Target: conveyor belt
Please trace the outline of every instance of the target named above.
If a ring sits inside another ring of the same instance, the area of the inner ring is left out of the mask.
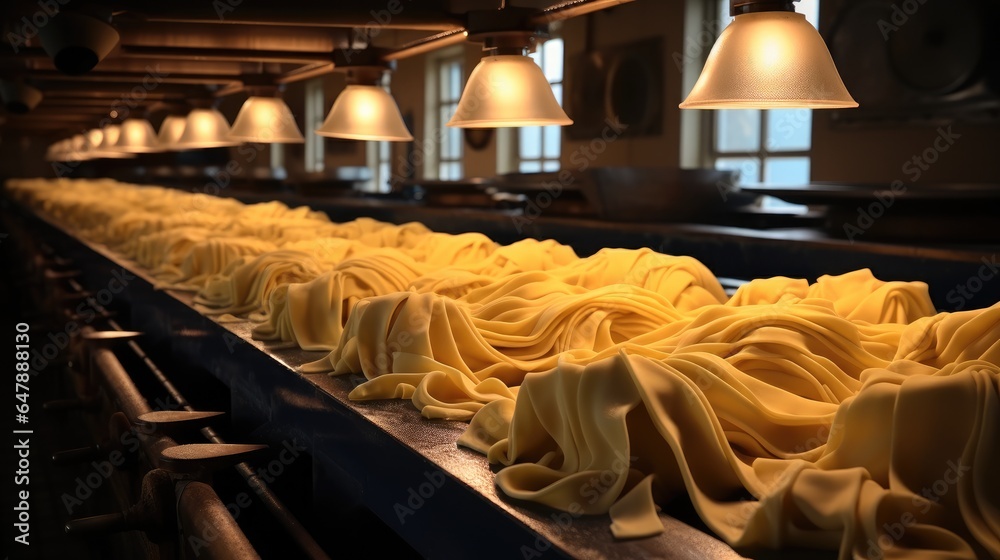
[[[277,446],[293,438],[312,456],[314,478],[313,499],[320,504],[341,500],[346,492],[375,513],[426,558],[538,558],[561,557],[590,558],[662,558],[693,559],[741,557],[726,544],[666,514],[661,515],[666,531],[656,537],[619,543],[611,537],[608,516],[573,517],[530,505],[516,504],[498,494],[485,457],[454,445],[465,424],[424,419],[407,401],[352,402],[346,397],[360,378],[302,375],[295,366],[323,357],[324,353],[274,349],[251,339],[249,322],[220,324],[198,313],[191,305],[189,295],[153,289],[153,279],[141,272],[139,266],[77,238],[44,218],[28,217],[37,231],[63,254],[80,264],[85,284],[97,291],[123,270],[135,276],[115,299],[129,308],[131,327],[145,332],[147,341],[170,352],[179,364],[189,363],[212,374],[232,390],[232,414],[237,423],[255,427],[254,434]],[[799,557],[796,551],[788,551],[780,557]],[[177,371],[170,376],[180,378],[185,372]]]

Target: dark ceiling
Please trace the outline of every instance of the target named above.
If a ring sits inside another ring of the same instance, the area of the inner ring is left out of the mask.
[[[106,115],[111,104],[155,72],[159,85],[143,95],[142,105],[185,103],[198,98],[209,99],[238,92],[260,80],[262,73],[279,85],[333,72],[334,51],[341,49],[361,50],[369,46],[381,48],[383,60],[396,60],[463,41],[468,11],[518,7],[534,9],[533,22],[541,25],[632,1],[628,0],[392,0],[329,0],[322,2],[258,0],[174,0],[152,1],[60,0],[18,0],[5,2],[2,9],[4,42],[0,50],[0,79],[23,81],[43,91],[43,101],[27,115],[4,114],[4,128],[55,134]],[[48,24],[53,7],[95,14],[107,14],[121,37],[117,47],[92,70],[76,77],[57,70],[29,22]]]

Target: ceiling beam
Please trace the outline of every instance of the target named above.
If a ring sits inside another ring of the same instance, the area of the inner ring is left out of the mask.
[[[633,2],[635,0],[568,0],[552,6],[541,11],[538,16],[532,18],[532,22],[538,24],[550,23],[584,15],[598,11]]]
[[[294,70],[286,73],[275,81],[279,84],[285,84],[302,81],[318,77],[332,73],[335,67],[335,63],[330,62],[326,63],[319,63]]]
[[[406,44],[397,49],[392,50],[383,56],[383,60],[390,61],[400,60],[410,57],[415,56],[452,45],[465,42],[467,38],[467,33],[464,28],[442,32],[432,36],[419,39]]]
[[[228,84],[241,81],[239,76],[213,76],[198,74],[178,74],[154,75],[143,72],[103,72],[96,70],[80,75],[68,75],[54,70],[46,71],[36,71],[30,73],[32,79],[37,82],[100,82],[134,84],[142,86],[144,81],[153,80],[157,87],[161,84],[206,85]]]
[[[119,51],[119,57],[143,58],[154,60],[213,61],[242,62],[256,62],[302,64],[331,61],[331,52],[309,52],[242,49],[158,46],[122,46]]]
[[[130,3],[123,3],[120,7],[126,10],[131,16],[152,22],[193,23],[228,25],[276,25],[339,28],[406,29],[426,31],[440,31],[460,27],[464,24],[459,17],[446,11],[445,2],[398,2],[396,13],[391,12],[389,3],[384,0],[351,0],[347,2],[298,3],[292,8],[287,3],[270,0],[220,0],[209,2],[202,0],[172,0],[168,2],[156,2],[155,7],[146,12]]]

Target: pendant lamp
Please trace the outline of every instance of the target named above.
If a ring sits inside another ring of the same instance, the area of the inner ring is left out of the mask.
[[[711,50],[703,70],[690,94],[679,106],[683,109],[853,108],[859,106],[844,86],[824,40],[804,16],[794,11],[793,0],[731,0],[731,15],[735,16],[733,21],[722,33]]]

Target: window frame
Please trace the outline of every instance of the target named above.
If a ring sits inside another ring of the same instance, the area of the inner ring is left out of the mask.
[[[424,132],[425,145],[430,148],[425,150],[423,174],[426,179],[452,180],[461,179],[465,175],[464,155],[464,140],[460,129],[446,127],[458,104],[465,87],[465,50],[461,44],[456,47],[439,51],[427,59],[425,86],[425,103]],[[442,76],[447,66],[458,64],[458,97],[453,99],[441,91]],[[444,154],[445,142],[450,134],[453,139],[457,138],[456,154]],[[448,116],[444,117],[446,109]]]
[[[806,180],[807,184],[811,180],[812,156],[813,149],[811,135],[808,149],[781,150],[775,147],[773,142],[769,142],[769,113],[772,109],[745,109],[758,112],[760,123],[758,129],[758,149],[749,151],[741,150],[727,151],[718,149],[718,133],[720,111],[706,111],[702,123],[702,165],[715,169],[720,159],[753,159],[758,161],[758,174],[756,178],[748,180],[741,176],[737,184],[768,185],[775,185],[779,183],[766,183],[766,166],[768,160],[791,158],[806,158],[809,162],[810,173]],[[724,28],[721,9],[724,1],[717,0],[712,3],[712,16],[720,34]],[[812,119],[812,110],[800,109],[809,112],[809,118]],[[708,49],[704,53],[707,58]]]
[[[770,128],[768,120],[769,109],[752,109],[758,112],[760,119],[758,130],[758,149],[754,151],[735,150],[731,151],[720,150],[717,145],[718,141],[717,133],[718,127],[719,111],[710,111],[708,122],[709,130],[705,136],[708,138],[706,154],[710,166],[714,169],[719,159],[757,159],[759,164],[757,180],[745,182],[741,178],[741,183],[757,185],[772,185],[765,181],[765,174],[766,161],[770,159],[797,158],[808,158],[811,170],[812,150],[812,143],[810,138],[810,149],[788,150],[775,149],[769,139]]]
[[[381,193],[386,193],[391,191],[392,187],[393,171],[392,166],[392,142],[381,140],[383,141],[366,141],[366,164],[372,175],[368,186],[370,192]]]
[[[305,129],[304,170],[309,173],[319,173],[324,171],[325,165],[325,138],[315,132],[325,121],[326,113],[324,89],[324,80],[321,76],[305,82]]]
[[[506,168],[521,173],[548,172],[559,171],[561,165],[563,136],[561,126],[557,125],[519,127],[509,134],[511,146],[510,156],[512,160]],[[546,46],[553,41],[558,41],[562,46],[562,56],[558,81],[552,81],[545,77],[551,87],[558,85],[562,91],[559,102],[562,107],[565,96],[565,80],[566,66],[565,43],[564,38],[557,36],[552,36],[536,47],[536,51],[532,55],[537,54],[537,58],[531,56],[535,62],[544,72],[546,59]],[[538,157],[525,157],[521,149],[521,132],[525,129],[537,129],[541,135]],[[552,157],[546,157],[546,129],[558,129],[556,156]],[[534,171],[525,171],[523,168],[525,164],[537,164],[538,169]]]

